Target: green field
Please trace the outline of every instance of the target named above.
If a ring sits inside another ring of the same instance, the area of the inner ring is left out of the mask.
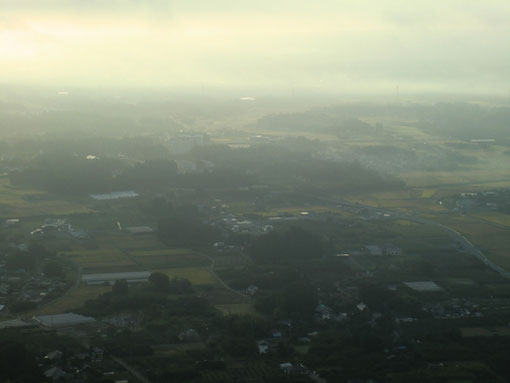
[[[67,312],[80,308],[87,300],[91,300],[106,292],[112,291],[110,286],[96,285],[92,286],[88,285],[81,285],[68,291],[61,297],[35,311],[32,315],[44,315]]]

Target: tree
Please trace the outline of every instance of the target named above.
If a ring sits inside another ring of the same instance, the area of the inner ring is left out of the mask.
[[[50,261],[45,264],[43,268],[43,272],[46,277],[55,279],[58,278],[63,278],[65,274],[62,266],[59,262],[55,261]]]
[[[151,274],[149,278],[149,282],[157,289],[162,291],[166,291],[169,289],[170,283],[169,277],[165,274],[158,272],[156,272]]]
[[[295,260],[303,260],[317,258],[323,254],[323,248],[320,237],[299,227],[290,227],[292,228],[280,232],[274,231],[259,237],[254,241],[250,249],[250,253],[258,262],[277,262]]]
[[[182,246],[205,244],[209,243],[216,239],[219,234],[219,230],[213,226],[205,224],[201,221],[198,209],[194,206],[180,206],[172,208],[166,211],[166,216],[159,220],[158,234],[160,239],[164,242],[171,245]]]
[[[126,295],[128,292],[128,285],[126,281],[124,280],[117,280],[112,287],[112,293],[116,295]]]
[[[174,277],[170,282],[169,286],[169,290],[171,293],[178,294],[183,294],[191,292],[191,286],[192,286],[191,282],[187,279]]]

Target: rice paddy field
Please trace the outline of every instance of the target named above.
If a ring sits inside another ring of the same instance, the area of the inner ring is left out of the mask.
[[[22,188],[13,186],[6,177],[0,177],[0,215],[4,217],[17,218],[23,217],[67,215],[93,213],[94,211],[85,205],[80,203],[62,199],[42,191]]]

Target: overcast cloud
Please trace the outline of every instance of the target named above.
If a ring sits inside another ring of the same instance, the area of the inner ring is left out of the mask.
[[[245,1],[157,0],[141,1],[121,0],[97,1],[31,0],[0,0],[0,82],[60,85],[113,86],[194,86],[257,87],[281,89],[291,86],[337,92],[392,92],[398,84],[402,91],[465,92],[490,92],[507,93],[510,88],[510,1],[486,1],[421,0],[407,1],[376,0],[372,1],[280,1],[270,0]]]

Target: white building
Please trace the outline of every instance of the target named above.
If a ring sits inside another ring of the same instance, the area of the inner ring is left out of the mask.
[[[116,281],[121,280],[125,281],[129,283],[146,282],[151,274],[149,271],[138,271],[136,272],[128,272],[108,273],[86,274],[82,274],[82,281],[89,285],[100,284],[108,283],[113,285]]]

